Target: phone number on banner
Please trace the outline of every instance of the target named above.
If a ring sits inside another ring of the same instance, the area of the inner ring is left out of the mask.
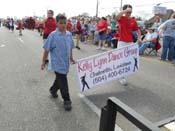
[[[121,76],[126,73],[130,72],[130,66],[126,66],[128,67],[124,67],[120,69],[112,71],[107,74],[102,75],[93,79],[93,83],[96,84],[102,81],[113,78],[114,77],[118,78],[116,77],[120,78],[118,77]]]

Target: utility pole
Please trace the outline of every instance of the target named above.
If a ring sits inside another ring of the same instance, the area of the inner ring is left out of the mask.
[[[96,18],[98,18],[98,11],[99,1],[97,0],[96,9]]]
[[[121,2],[120,9],[121,10],[122,10],[123,2],[123,0],[121,0],[120,4]]]

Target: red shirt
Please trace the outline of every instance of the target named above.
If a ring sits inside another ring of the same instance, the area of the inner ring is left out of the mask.
[[[22,22],[18,22],[18,28],[21,29],[22,27]]]
[[[108,32],[108,23],[105,21],[100,21],[97,26],[97,29],[98,31],[104,28],[106,29],[104,30],[106,34],[107,30]]]
[[[119,41],[128,42],[133,42],[133,38],[132,31],[137,31],[139,29],[137,23],[135,19],[131,18],[127,18],[126,16],[122,16],[118,22],[119,26]]]
[[[56,29],[57,25],[56,24],[56,20],[53,18],[47,18],[45,22],[45,25],[44,34],[50,35],[49,34]]]
[[[76,26],[77,31],[81,32],[82,29],[80,21],[77,21]]]

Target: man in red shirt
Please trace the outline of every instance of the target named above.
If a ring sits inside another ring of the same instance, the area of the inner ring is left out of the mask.
[[[118,21],[119,27],[119,33],[118,48],[120,48],[124,46],[126,46],[130,44],[133,44],[133,33],[131,32],[135,31],[137,32],[138,38],[138,42],[142,41],[141,40],[141,34],[137,24],[136,20],[131,17],[132,10],[132,6],[128,4],[127,4],[123,6],[123,10],[119,13],[116,16],[116,20]],[[121,84],[126,86],[127,84],[127,82],[125,78],[121,78],[120,80],[119,78],[119,81]]]
[[[47,13],[47,18],[44,22],[43,24],[44,28],[43,36],[44,44],[47,39],[49,35],[53,30],[54,32],[57,26],[55,18],[53,18],[54,13],[53,10],[48,10]],[[44,62],[48,63],[49,62],[48,59]]]

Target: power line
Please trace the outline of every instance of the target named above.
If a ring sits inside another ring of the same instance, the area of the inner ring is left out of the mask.
[[[139,5],[133,6],[135,7],[139,7],[150,6],[163,4],[171,3],[175,3],[175,0],[173,1],[169,1],[158,3],[149,4]]]
[[[139,5],[133,6],[134,8],[141,7],[150,6],[154,6],[164,4],[171,3],[175,3],[175,0],[173,1],[168,1],[159,3],[155,3],[149,4]],[[122,7],[117,6],[119,7],[103,7],[99,9],[120,9]]]

